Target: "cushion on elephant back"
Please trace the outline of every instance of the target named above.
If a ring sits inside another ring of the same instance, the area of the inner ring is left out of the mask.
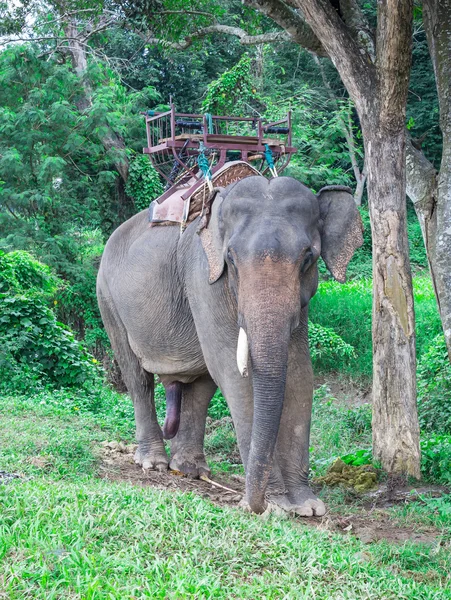
[[[167,198],[160,204],[157,200],[153,201],[150,206],[150,227],[158,226],[181,225],[182,229],[201,215],[208,215],[210,210],[210,192],[206,182],[185,200],[181,196],[186,193],[188,188],[195,185],[196,181],[194,178],[182,187],[178,188]],[[212,175],[212,182],[215,188],[223,188],[246,177],[261,174],[255,168],[245,161],[232,161],[227,163]]]

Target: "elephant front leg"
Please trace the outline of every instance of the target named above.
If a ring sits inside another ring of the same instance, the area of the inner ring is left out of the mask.
[[[301,516],[321,516],[325,514],[326,510],[324,503],[314,494],[308,484],[309,464],[309,444],[313,391],[313,373],[308,348],[306,327],[295,332],[290,347],[285,399],[278,438],[276,454],[277,459],[287,491],[287,496],[292,506],[292,511]]]
[[[208,407],[217,387],[209,375],[205,375],[190,384],[182,384],[182,393],[180,422],[177,434],[171,441],[171,450],[170,469],[178,471],[189,476],[197,478],[203,474],[209,475],[210,471],[206,461],[203,449],[206,419]]]

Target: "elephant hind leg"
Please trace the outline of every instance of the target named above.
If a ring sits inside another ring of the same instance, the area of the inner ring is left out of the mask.
[[[106,298],[99,289],[98,299],[101,315],[110,340],[113,351],[122,373],[123,378],[133,402],[136,428],[136,436],[138,443],[138,448],[135,454],[135,462],[139,464],[145,469],[166,470],[168,466],[168,458],[164,446],[162,433],[157,420],[154,399],[154,375],[144,370],[130,347],[126,330],[110,298]]]
[[[183,473],[192,477],[198,477],[204,474],[208,475],[210,471],[206,462],[203,446],[204,442],[205,428],[208,406],[217,388],[218,387],[208,374],[200,377],[192,383],[183,385],[180,419],[180,423],[178,431],[171,443],[171,455],[170,468]]]

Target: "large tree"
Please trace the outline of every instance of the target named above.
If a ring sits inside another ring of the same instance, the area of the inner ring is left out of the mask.
[[[330,56],[356,106],[364,133],[374,248],[374,452],[387,470],[419,475],[418,425],[416,420],[414,316],[405,224],[404,179],[405,142],[404,123],[410,52],[412,1],[378,1],[377,30],[375,36],[358,0],[244,0],[246,4],[277,24],[280,29],[252,35],[243,29],[243,19],[239,26],[215,8],[206,10],[206,2],[193,2],[188,11],[182,11],[168,0],[162,3],[120,3],[106,8],[100,4],[72,21],[76,28],[70,32],[65,24],[73,14],[59,13],[59,26],[65,33],[47,37],[50,44],[55,43],[54,52],[74,52],[77,40],[87,52],[95,32],[121,23],[124,28],[138,30],[145,45],[159,43],[164,35],[166,48],[186,49],[198,38],[217,33],[236,36],[243,45],[289,39],[319,56]],[[449,150],[449,101],[446,84],[450,58],[444,50],[449,44],[449,0],[443,2],[425,1],[425,21],[437,78],[444,135],[444,160],[439,178],[431,163],[407,141],[408,173],[408,191],[416,206],[426,241],[431,269],[448,343],[451,335],[450,288],[442,257],[437,249],[449,249],[451,234],[449,215]],[[180,19],[181,25],[168,28],[167,19]],[[147,19],[141,18],[147,10]]]

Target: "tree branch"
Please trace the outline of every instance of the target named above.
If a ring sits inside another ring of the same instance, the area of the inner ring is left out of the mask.
[[[315,34],[320,40],[335,66],[342,77],[344,83],[358,110],[359,114],[368,113],[371,109],[368,92],[376,81],[376,70],[367,52],[359,46],[347,27],[329,0],[294,0],[303,13],[307,21]]]
[[[373,36],[368,22],[357,0],[340,0],[340,7],[343,18],[347,26],[355,35],[360,46],[363,47],[371,58],[374,63],[375,61],[375,46]]]
[[[299,13],[282,0],[243,0],[246,5],[258,11],[271,19],[286,31],[291,36],[291,40],[308,50],[319,56],[327,56],[326,52],[315,34]]]
[[[158,44],[179,50],[184,50],[191,46],[194,40],[215,33],[230,35],[237,37],[242,45],[254,45],[268,43],[272,43],[280,41],[286,41],[290,40],[290,35],[285,31],[267,32],[269,33],[254,35],[255,36],[248,35],[246,31],[238,27],[216,24],[215,25],[204,27],[191,34],[184,39],[178,42],[173,42],[156,37],[152,34],[146,34],[142,32],[134,31],[148,44]]]
[[[428,215],[431,213],[434,200],[437,183],[437,172],[434,166],[426,158],[423,153],[414,147],[411,140],[410,134],[406,132],[406,170],[407,194],[415,206],[416,211]]]

